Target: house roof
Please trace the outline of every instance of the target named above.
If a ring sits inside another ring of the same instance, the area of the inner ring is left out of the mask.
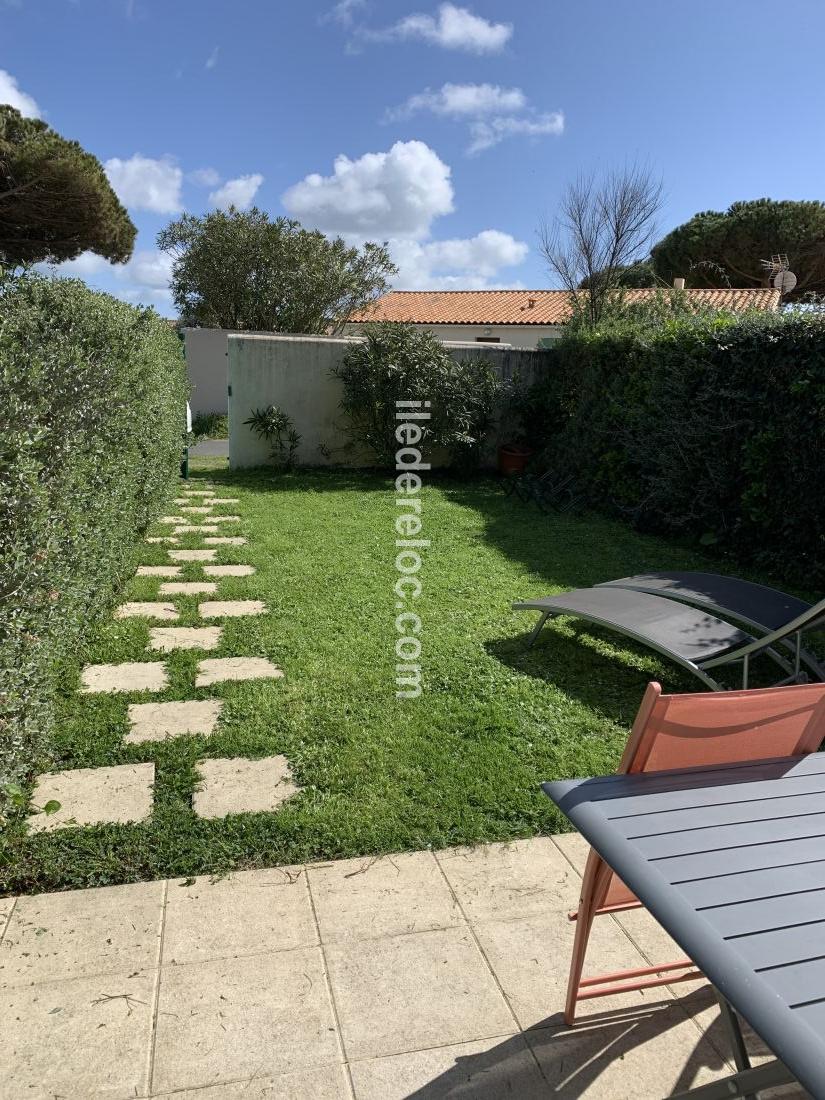
[[[567,292],[558,290],[483,290],[479,291],[391,291],[366,309],[350,316],[350,323],[389,321],[436,325],[440,324],[485,325],[551,325],[564,324],[570,319],[570,307]],[[780,292],[775,289],[705,289],[684,291],[697,306],[741,312],[749,310],[776,311],[780,300]],[[628,302],[638,302],[659,292],[653,289],[633,289],[626,292]]]

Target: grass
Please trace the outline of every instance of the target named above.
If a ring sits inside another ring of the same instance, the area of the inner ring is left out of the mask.
[[[697,688],[675,666],[568,619],[546,629],[534,650],[524,648],[534,617],[511,612],[512,600],[645,570],[715,567],[709,560],[598,517],[548,517],[502,494],[494,482],[431,484],[424,492],[424,591],[415,608],[421,614],[425,691],[415,700],[395,699],[394,495],[391,481],[368,473],[308,472],[276,476],[263,470],[231,474],[216,460],[200,460],[195,471],[241,502],[222,510],[241,515],[247,547],[221,547],[217,561],[252,563],[255,576],[220,580],[218,598],[262,598],[270,612],[258,618],[225,620],[222,648],[209,656],[254,655],[268,657],[285,669],[286,679],[193,688],[197,651],[169,654],[170,686],[163,695],[78,695],[78,673],[83,664],[145,659],[149,624],[138,620],[106,621],[66,673],[54,769],[155,761],[155,812],[146,824],[70,829],[28,838],[22,816],[8,825],[0,852],[0,892],[30,891],[227,871],[234,868],[513,838],[565,830],[565,821],[538,789],[542,779],[607,772],[614,768],[646,683],[656,677],[670,690]],[[302,791],[276,814],[238,815],[217,821],[200,821],[191,810],[198,757],[268,756],[284,752]],[[209,739],[185,737],[161,743],[124,745],[128,701],[223,698],[219,730]],[[134,578],[123,598],[157,599],[158,578]],[[197,597],[175,597],[183,626],[197,623]],[[148,545],[140,551],[143,564],[167,564],[166,547]],[[199,564],[185,564],[181,579],[204,579]],[[181,547],[198,545],[200,536],[181,536]]]

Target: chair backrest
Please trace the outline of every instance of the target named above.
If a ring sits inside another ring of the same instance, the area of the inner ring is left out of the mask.
[[[650,683],[646,691],[618,770],[631,773],[728,764],[804,754],[817,750],[825,739],[825,684],[808,684],[748,690],[671,695],[663,695],[659,683]]]
[[[825,684],[810,684],[737,691],[663,695],[660,684],[653,682],[648,685],[617,771],[629,774],[695,767],[720,765],[802,755],[816,751],[825,739]],[[605,884],[596,908],[624,907],[638,903],[635,896],[616,875],[612,874]]]

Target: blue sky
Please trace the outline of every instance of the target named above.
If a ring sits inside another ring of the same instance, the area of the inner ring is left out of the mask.
[[[825,8],[821,0],[693,0],[679,4],[658,0],[455,0],[135,0],[0,0],[0,98],[35,114],[100,157],[139,230],[135,258],[122,269],[85,256],[68,267],[94,285],[173,314],[166,285],[169,265],[155,250],[155,233],[183,209],[198,213],[234,199],[350,238],[388,240],[400,269],[398,287],[551,286],[537,248],[536,227],[554,212],[561,190],[577,174],[639,159],[664,181],[663,232],[700,211],[748,198],[825,199],[825,84],[820,77]]]

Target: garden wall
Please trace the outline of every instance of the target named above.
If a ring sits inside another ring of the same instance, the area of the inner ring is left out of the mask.
[[[352,337],[262,335],[229,333],[229,443],[230,467],[235,468],[259,465],[267,461],[269,449],[244,423],[254,409],[276,404],[289,414],[302,438],[297,458],[299,463],[311,465],[372,465],[375,459],[350,451],[340,406],[343,388],[331,369],[340,363]],[[538,381],[547,370],[552,352],[510,349],[504,345],[481,345],[473,344],[447,344],[455,359],[479,358],[487,361],[503,379],[509,380],[516,372],[528,386]]]

